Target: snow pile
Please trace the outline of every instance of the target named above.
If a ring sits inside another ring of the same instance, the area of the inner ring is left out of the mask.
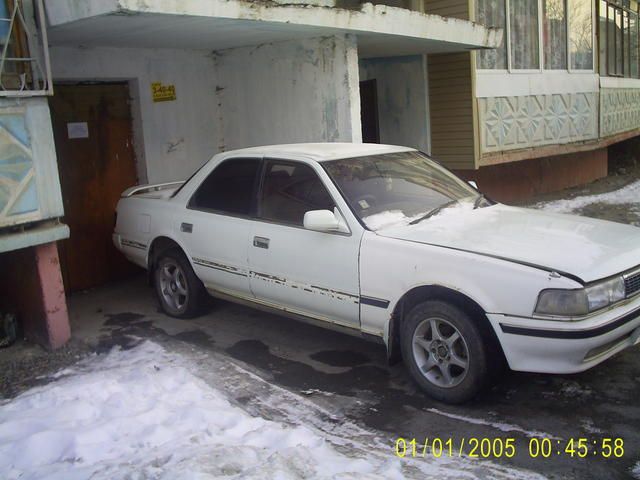
[[[167,352],[156,344],[146,342],[129,351],[114,350],[106,356],[92,358],[64,371],[54,383],[33,389],[0,406],[0,477],[4,479],[43,479],[160,478],[164,479],[189,478],[207,479],[221,477],[268,478],[331,477],[338,475],[377,478],[398,478],[402,477],[400,461],[392,456],[352,458],[339,452],[314,431],[303,426],[291,426],[251,416],[191,373],[182,357]]]
[[[623,205],[626,204],[640,204],[640,179],[620,189],[610,192],[599,194],[574,197],[576,198],[558,200],[549,202],[542,202],[535,205],[533,207],[557,213],[571,213],[593,204]]]
[[[428,211],[412,216],[407,216],[400,210],[388,210],[362,218],[368,228],[375,231],[396,227],[408,226],[411,222],[422,218],[429,213]],[[460,221],[459,215],[467,213],[476,209],[473,201],[459,201],[442,209],[426,219],[421,223],[425,225],[429,224],[429,229],[435,225],[447,229],[451,223],[458,224]]]

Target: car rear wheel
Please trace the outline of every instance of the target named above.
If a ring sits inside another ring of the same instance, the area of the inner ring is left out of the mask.
[[[154,279],[156,294],[163,311],[170,316],[178,318],[193,318],[201,312],[204,298],[204,287],[193,271],[186,257],[181,251],[175,249],[164,253],[155,264]]]
[[[404,321],[401,336],[403,358],[413,378],[424,391],[435,399],[449,403],[462,403],[473,398],[486,384],[488,365],[486,348],[478,325],[462,310],[453,305],[442,301],[432,300],[418,304],[409,313]]]

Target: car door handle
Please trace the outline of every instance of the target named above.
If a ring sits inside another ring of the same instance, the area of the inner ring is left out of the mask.
[[[255,236],[253,240],[253,246],[255,247],[267,249],[269,248],[269,244],[270,240],[267,238]]]
[[[193,225],[189,223],[181,223],[181,227],[180,228],[181,232],[188,233],[192,233],[193,229]]]

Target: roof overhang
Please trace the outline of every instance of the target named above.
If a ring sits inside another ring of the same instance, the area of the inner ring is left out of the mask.
[[[256,1],[236,0],[85,0],[58,0],[45,3],[50,30],[49,34],[50,44],[218,50],[312,37],[340,34],[357,35],[360,57],[376,57],[431,53],[457,52],[473,49],[498,47],[501,41],[500,31],[462,20],[424,14],[404,9],[366,3],[359,9],[344,9],[323,5],[262,0]]]

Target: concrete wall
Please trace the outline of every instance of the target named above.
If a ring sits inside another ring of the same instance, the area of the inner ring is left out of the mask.
[[[355,38],[348,35],[335,36],[269,44],[221,51],[216,54],[216,64],[218,81],[216,90],[220,107],[221,125],[219,149],[224,150],[266,144],[323,141],[361,142],[360,105],[357,47]]]
[[[186,178],[197,168],[212,157],[218,150],[218,108],[214,92],[216,87],[214,63],[209,52],[184,50],[113,48],[104,47],[88,48],[62,47],[51,47],[53,75],[55,81],[118,80],[130,80],[135,146],[140,182],[159,182]],[[175,85],[177,99],[173,101],[153,103],[151,88],[152,82]]]
[[[366,59],[360,62],[360,80],[376,79],[377,83],[378,111],[379,117],[380,139],[381,143],[410,146],[426,152],[430,152],[429,120],[426,71],[423,56],[408,56],[402,57]]]

